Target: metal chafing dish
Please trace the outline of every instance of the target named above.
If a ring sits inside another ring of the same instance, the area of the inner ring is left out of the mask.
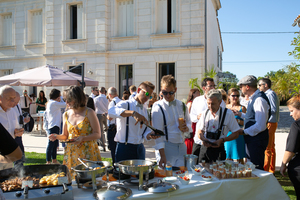
[[[123,200],[128,198],[128,197],[132,195],[132,190],[129,188],[122,185],[107,185],[109,186],[105,186],[100,189],[96,190],[93,195],[94,195],[95,198],[99,200],[105,199],[106,200],[123,199]]]
[[[158,182],[151,183],[143,186],[143,189],[146,191],[153,193],[158,193],[171,192],[179,189],[179,186],[176,184],[174,184],[166,182],[161,182],[163,181],[159,179]]]
[[[153,161],[139,160],[125,160],[117,163],[115,163],[115,166],[119,168],[119,177],[121,172],[125,174],[132,175],[139,175],[139,190],[143,189],[143,174],[147,175],[146,176],[146,180],[147,182],[149,178],[149,174],[156,164],[157,163],[151,162]],[[119,182],[120,184],[120,180],[119,178]]]
[[[86,168],[83,164],[78,165],[75,167],[71,169],[77,173],[77,177],[76,180],[79,188],[79,182],[85,182],[92,181],[93,189],[94,190],[96,190],[97,189],[96,178],[97,177],[103,176],[106,172],[107,176],[108,171],[112,169],[110,162],[106,161],[91,161],[83,159],[81,159],[87,161],[86,164],[89,167],[95,168],[101,166],[99,167],[103,167],[100,169],[90,170]],[[108,178],[107,181],[108,183]]]
[[[20,178],[30,176],[30,177],[41,178],[44,176],[53,174],[58,173],[64,172],[66,176],[64,183],[57,185],[44,185],[38,184],[37,187],[31,188],[26,187],[23,189],[13,189],[9,191],[3,191],[5,199],[34,199],[51,200],[56,199],[73,200],[73,190],[71,185],[72,183],[68,168],[64,165],[32,165],[30,166],[25,166],[21,168],[16,169],[14,168],[2,170],[0,172],[0,183],[1,183],[12,178],[18,177]]]

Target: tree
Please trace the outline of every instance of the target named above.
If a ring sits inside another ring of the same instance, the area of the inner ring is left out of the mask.
[[[289,55],[294,57],[295,59],[300,60],[300,34],[298,33],[296,37],[294,37],[292,41],[291,46],[294,46],[294,50],[290,52],[288,52]]]

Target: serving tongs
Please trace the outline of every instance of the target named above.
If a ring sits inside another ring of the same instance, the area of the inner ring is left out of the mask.
[[[155,136],[165,136],[164,132],[153,127],[154,126],[148,125],[145,123],[146,126],[151,129],[155,132]]]
[[[80,159],[83,161],[84,161],[96,164],[101,166],[101,167],[105,165],[100,161],[101,162],[95,161],[93,161],[85,159]]]
[[[78,159],[86,168],[86,170],[93,170],[93,167],[90,167],[82,161],[84,160],[79,158]]]

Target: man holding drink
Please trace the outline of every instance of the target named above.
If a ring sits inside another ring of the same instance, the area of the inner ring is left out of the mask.
[[[161,84],[161,91],[163,95],[163,100],[154,103],[152,109],[152,122],[154,127],[165,132],[165,136],[160,138],[156,139],[156,145],[155,145],[157,161],[159,162],[159,166],[162,168],[166,167],[167,160],[173,166],[184,166],[184,156],[186,153],[186,146],[184,142],[183,133],[192,131],[191,122],[187,108],[185,104],[179,100],[175,99],[175,94],[177,89],[176,85],[176,81],[172,75],[167,75],[162,77]]]

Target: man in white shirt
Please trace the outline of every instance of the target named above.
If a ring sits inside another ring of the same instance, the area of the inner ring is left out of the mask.
[[[204,160],[207,162],[212,162],[218,160],[226,160],[226,154],[224,146],[224,142],[233,140],[238,138],[239,134],[243,133],[242,129],[239,126],[232,111],[226,108],[220,107],[222,100],[222,95],[220,91],[215,89],[211,89],[207,94],[207,101],[208,109],[202,113],[196,128],[197,132],[196,136],[203,141],[203,145],[201,145],[199,160]],[[228,136],[227,135],[230,130],[233,133]]]
[[[152,123],[154,127],[165,132],[165,136],[155,140],[156,145],[155,145],[157,161],[160,167],[162,168],[166,167],[166,163],[170,162],[172,166],[184,166],[184,156],[187,152],[187,148],[184,142],[183,133],[186,132],[192,132],[192,125],[188,111],[188,110],[185,104],[179,100],[175,99],[175,94],[177,90],[176,81],[172,75],[167,75],[162,77],[161,82],[161,91],[165,99],[155,102],[152,107]]]
[[[16,92],[12,87],[5,85],[0,88],[0,122],[9,133],[14,138],[17,136],[22,136],[23,132],[24,134],[24,128],[20,127],[18,119],[15,112],[12,108],[14,107],[15,103],[16,96]],[[13,163],[0,163],[0,170],[11,168],[13,167]]]
[[[271,80],[268,78],[263,78],[259,80],[259,90],[265,92],[265,93],[269,100],[271,108],[271,115],[268,121],[267,127],[269,132],[269,140],[267,148],[265,152],[264,170],[273,173],[275,173],[275,162],[276,158],[275,143],[275,134],[277,127],[279,119],[279,106],[280,102],[278,97],[276,93],[271,89],[271,84],[272,86]]]
[[[202,112],[203,112],[208,109],[207,100],[207,94],[210,90],[215,89],[215,86],[214,79],[209,77],[204,79],[203,80],[201,84],[203,92],[204,90],[204,95],[202,95],[198,97],[196,97],[193,101],[190,113],[190,117],[192,122],[197,123],[199,120],[201,116]],[[199,157],[201,147],[202,143],[201,138],[200,140],[196,133],[194,137],[194,142],[193,147],[192,154],[197,156]],[[226,106],[225,102],[223,101],[222,100],[221,107],[225,108]],[[197,163],[201,161],[199,159]],[[197,130],[194,132],[197,133]]]
[[[22,127],[27,123],[30,121],[30,117],[28,116],[24,118],[22,114],[22,112],[21,108],[19,104],[20,99],[20,95],[17,91],[16,93],[16,96],[14,106],[12,109],[15,111],[15,116],[18,120],[20,128],[21,127]],[[21,149],[23,154],[21,159],[14,162],[14,167],[22,167],[25,162],[25,155],[23,143],[22,139],[22,135],[20,135],[15,137],[15,140]]]
[[[153,136],[154,132],[150,129],[145,126],[145,124],[148,124],[148,116],[146,107],[144,105],[150,97],[155,87],[151,82],[145,81],[140,84],[137,90],[137,94],[133,100],[120,101],[116,106],[110,108],[108,111],[109,116],[112,118],[117,118],[117,132],[114,141],[117,141],[115,163],[123,160],[140,159],[145,160],[145,149],[143,143],[144,139],[149,140],[158,138],[158,136]]]
[[[105,137],[104,130],[107,130],[107,120],[108,104],[109,104],[108,100],[105,95],[106,91],[104,87],[101,87],[100,91],[100,95],[94,98],[95,110],[96,113],[98,118],[101,130],[101,139],[100,137],[101,142],[99,141],[102,147],[103,147],[103,151],[106,151],[105,144]]]
[[[28,90],[23,90],[23,94],[20,98],[20,102],[19,102],[21,106],[21,109],[25,112],[29,113],[29,106],[31,102],[32,104],[32,99],[28,96],[27,91]]]
[[[99,95],[99,92],[98,87],[91,87],[91,93],[90,97],[93,98],[93,99]]]
[[[129,96],[129,100],[133,99],[137,93],[136,92],[136,86],[135,85],[131,85],[129,88],[130,94],[132,95]]]
[[[61,125],[62,117],[61,109],[66,107],[66,103],[65,102],[61,102],[61,95],[60,91],[56,89],[52,89],[49,95],[50,99],[47,104],[46,107],[46,118],[47,118],[49,134],[60,134]],[[57,164],[59,163],[56,158],[57,154],[57,148],[59,144],[58,140],[52,141],[49,139],[46,151],[46,158],[47,164],[51,164],[51,158],[53,164]]]
[[[117,130],[117,126],[116,119],[108,117],[110,116],[108,115],[107,117],[109,121],[109,126],[107,134],[107,137],[109,148],[111,152],[112,162],[113,162],[112,164],[114,167],[115,159],[115,151],[117,143],[114,140]],[[117,105],[121,100],[118,96],[117,91],[117,89],[113,87],[110,87],[108,90],[108,94],[110,101],[108,108],[109,109]]]
[[[248,157],[254,165],[256,165],[258,169],[264,170],[264,161],[265,151],[268,145],[269,137],[267,126],[268,119],[271,115],[270,108],[270,104],[268,98],[265,93],[257,89],[257,80],[255,76],[249,75],[241,79],[238,83],[238,85],[243,94],[249,95],[249,102],[246,114],[234,110],[235,114],[245,119],[244,124],[245,125],[244,132],[245,136],[244,136],[246,148],[246,152]]]

